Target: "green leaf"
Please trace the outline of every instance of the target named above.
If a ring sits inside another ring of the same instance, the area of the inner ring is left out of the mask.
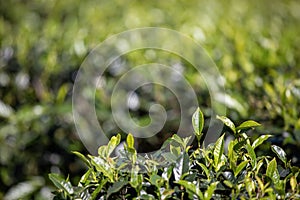
[[[204,125],[204,117],[202,112],[199,107],[198,107],[196,111],[193,115],[192,118],[192,122],[196,137],[199,142],[201,138]]]
[[[131,171],[130,184],[131,186],[136,189],[137,188],[140,186],[142,186],[143,177],[142,174],[138,174],[139,170],[139,167],[137,166],[136,165],[134,169],[133,167]]]
[[[255,152],[252,146],[248,144],[246,144],[245,147],[247,151],[249,156],[250,156],[251,160],[251,164],[253,168],[255,168],[257,163],[256,156]]]
[[[295,191],[297,185],[297,181],[295,176],[292,176],[290,179],[290,183],[292,191]]]
[[[99,193],[102,189],[105,184],[107,183],[107,179],[102,179],[102,181],[101,182],[93,192],[91,196],[91,199],[94,200],[95,200]]]
[[[116,136],[114,136],[112,137],[107,145],[106,152],[106,156],[109,157],[114,150],[119,144],[121,140],[121,135],[119,134]]]
[[[271,135],[261,135],[260,137],[255,140],[252,144],[253,149],[254,149],[260,145],[269,138],[273,136]]]
[[[114,182],[114,171],[115,169],[110,165],[109,164],[106,160],[100,157],[89,156],[91,159],[91,163],[94,167],[95,165],[96,170],[103,173],[103,175],[107,177],[110,181],[110,182]]]
[[[130,133],[129,133],[126,140],[128,147],[128,148],[133,149],[134,149],[134,138],[132,134]]]
[[[58,104],[63,103],[65,98],[67,94],[69,89],[69,85],[68,84],[64,84],[59,88],[58,93],[56,97],[56,101]]]
[[[257,176],[255,176],[255,178],[262,192],[264,193],[265,187],[265,186],[261,179]]]
[[[201,167],[205,174],[208,180],[210,180],[210,173],[208,169],[204,164],[197,161],[195,162]]]
[[[65,180],[60,176],[57,174],[51,173],[53,174],[49,174],[49,178],[57,188],[63,190],[69,195],[70,195],[74,193],[74,190],[70,182]]]
[[[87,172],[82,176],[78,184],[78,186],[84,186],[86,183],[90,175],[93,171],[93,168],[89,168]]]
[[[233,168],[234,174],[236,178],[237,176],[241,171],[242,169],[243,171],[243,168],[247,165],[249,161],[247,160],[242,162],[235,168]]]
[[[219,170],[219,164],[221,161],[222,155],[224,151],[224,138],[225,134],[223,134],[216,142],[215,144],[213,153],[214,157],[214,165],[217,171]]]
[[[174,155],[175,154],[168,152],[163,153],[162,155],[168,162],[175,163],[178,157]]]
[[[279,172],[278,172],[276,159],[275,158],[271,161],[270,161],[267,167],[266,174],[274,183],[275,185],[279,182],[280,178]]]
[[[236,134],[236,129],[234,123],[228,118],[224,116],[217,116],[217,119],[221,120],[226,126],[230,128],[231,131],[235,134]]]
[[[245,177],[245,181],[244,179],[246,189],[250,197],[252,196],[252,194],[255,190],[255,186],[254,182],[251,178],[247,177],[246,179]]]
[[[188,172],[189,168],[189,156],[186,152],[182,152],[180,156],[177,160],[174,168],[173,169],[174,176],[175,180],[179,180],[182,176],[183,175]]]
[[[77,156],[83,161],[87,164],[88,167],[91,167],[91,163],[90,162],[84,155],[79,152],[75,151],[70,151]]]
[[[242,141],[235,143],[234,147],[233,145],[233,150],[237,152],[240,152],[241,151],[241,147],[242,149],[247,142],[246,138],[245,140],[244,138]]]
[[[227,180],[224,180],[223,183],[230,188],[233,188],[234,186],[234,184]]]
[[[278,158],[286,165],[287,161],[286,154],[284,150],[280,147],[275,145],[272,145],[271,148],[273,152],[277,154]]]
[[[162,178],[162,177],[156,174],[153,174],[151,175],[149,180],[152,185],[154,185],[159,188],[158,183]]]
[[[215,183],[211,183],[207,189],[204,194],[204,200],[210,200],[211,199],[214,192],[218,183],[219,182],[213,182]]]
[[[128,182],[126,181],[118,181],[116,182],[112,185],[112,186],[108,188],[107,193],[107,198],[112,194],[117,192],[121,190],[124,186],[128,184]]]
[[[242,130],[252,128],[259,126],[261,126],[261,124],[259,124],[259,123],[252,120],[249,120],[244,122],[235,129],[237,130]]]
[[[178,183],[178,184],[183,186],[186,190],[189,195],[190,198],[193,199],[194,199],[194,195],[197,195],[197,198],[200,199],[204,199],[204,198],[203,194],[199,188],[199,187],[192,183],[184,180],[180,180],[175,182]]]

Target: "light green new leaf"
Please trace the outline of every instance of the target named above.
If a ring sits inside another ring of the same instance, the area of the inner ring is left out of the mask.
[[[116,136],[114,136],[112,137],[107,145],[106,152],[106,156],[109,157],[114,150],[119,144],[121,140],[121,135],[119,134]]]
[[[192,183],[184,180],[180,180],[175,182],[178,183],[178,184],[183,186],[186,190],[189,195],[190,198],[193,198],[194,195],[197,195],[197,198],[200,199],[204,199],[204,198],[203,194],[199,188],[199,187]]]
[[[49,175],[49,179],[53,182],[56,187],[63,190],[68,194],[70,195],[74,193],[74,190],[70,182],[65,180],[57,174],[52,174],[54,173],[50,174]]]
[[[265,188],[265,186],[261,179],[256,175],[255,178],[259,186],[261,191],[264,192]]]
[[[126,140],[128,147],[128,148],[133,149],[134,149],[134,138],[132,134],[130,133],[129,133]]]
[[[268,167],[267,165],[266,175],[271,178],[271,179],[274,183],[275,185],[279,182],[280,178],[279,172],[278,172],[276,159],[274,158],[273,160],[269,162]]]
[[[225,134],[223,134],[216,142],[215,144],[213,153],[214,157],[214,165],[218,172],[219,164],[221,161],[222,155],[224,151],[224,138]]]
[[[275,145],[272,145],[271,148],[273,152],[277,154],[278,158],[286,165],[287,160],[285,151],[280,147]]]
[[[214,192],[218,183],[219,182],[215,182],[211,184],[210,184],[206,191],[205,190],[204,196],[204,200],[210,200],[211,199]]]
[[[93,192],[91,196],[91,199],[94,200],[95,200],[99,193],[102,189],[105,184],[107,183],[107,179],[102,179],[102,181],[101,182]]]
[[[78,184],[78,186],[83,186],[87,181],[90,175],[93,171],[93,168],[89,168],[89,169],[81,178]]]
[[[260,145],[269,138],[273,136],[271,135],[262,135],[256,139],[253,143],[252,145],[253,149],[254,149]]]
[[[295,191],[297,184],[297,180],[295,176],[292,176],[290,180],[290,183],[292,191]]]
[[[247,160],[242,162],[235,168],[233,168],[235,177],[237,177],[237,176],[244,168],[248,163],[250,161]]]
[[[236,129],[234,123],[228,118],[224,116],[217,116],[217,119],[221,120],[226,126],[230,128],[234,134],[236,133]]]
[[[204,118],[203,114],[200,109],[199,106],[196,111],[193,115],[192,118],[192,122],[196,137],[197,137],[198,141],[200,141],[202,135],[202,131],[204,126]]]
[[[236,129],[236,130],[240,130],[252,128],[259,126],[261,126],[261,124],[259,124],[259,123],[252,120],[247,120],[249,121],[246,121],[239,125]]]

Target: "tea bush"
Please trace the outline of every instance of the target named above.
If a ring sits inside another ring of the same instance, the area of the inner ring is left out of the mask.
[[[151,156],[143,156],[137,153],[134,147],[134,137],[129,134],[124,145],[124,149],[120,151],[118,156],[113,156],[113,152],[120,142],[121,135],[113,136],[108,144],[98,149],[98,156],[85,156],[78,152],[73,152],[84,161],[88,168],[76,186],[72,186],[68,176],[66,180],[56,174],[49,174],[49,177],[57,188],[54,199],[174,199],[203,199],[207,200],[214,199],[300,199],[299,168],[291,165],[284,151],[281,147],[272,144],[271,149],[277,156],[268,155],[258,156],[255,151],[262,143],[269,139],[272,135],[262,135],[254,140],[246,134],[248,130],[261,125],[257,122],[250,120],[244,122],[237,126],[228,118],[224,116],[217,116],[225,125],[229,129],[215,143],[201,148],[200,144],[204,123],[203,113],[198,109],[193,116],[192,122],[198,145],[194,150],[188,144],[191,138],[181,138],[175,134],[165,142],[161,149]],[[224,145],[225,134],[232,134],[235,138],[230,141],[225,152]]]
[[[204,47],[217,65],[225,82],[228,101],[223,102],[228,108],[228,117],[234,121],[240,122],[249,118],[257,120],[264,125],[265,129],[258,129],[252,137],[257,137],[261,134],[275,133],[271,139],[274,144],[282,147],[295,165],[300,166],[300,122],[299,118],[300,90],[299,78],[300,74],[300,17],[299,13],[300,5],[298,0],[255,0],[251,1],[229,0],[219,1],[215,0],[207,1],[192,0],[188,1],[129,1],[131,2],[117,0],[105,1],[56,0],[46,1],[37,0],[27,1],[8,0],[0,2],[0,154],[0,199],[48,199],[51,189],[48,172],[70,173],[74,183],[81,177],[77,176],[85,169],[69,151],[79,151],[84,153],[85,149],[76,135],[73,124],[71,104],[72,89],[77,71],[85,57],[95,46],[110,36],[129,29],[144,27],[162,27],[174,29],[192,38]],[[111,135],[121,131],[111,122],[110,93],[106,93],[99,89],[96,93],[96,109],[99,122],[110,127],[106,134]],[[154,100],[177,114],[177,108],[170,108],[170,98],[156,98],[168,94],[163,90],[157,89],[155,98],[147,94],[140,95],[140,109],[132,114],[141,124],[149,121],[148,114],[148,103]],[[202,89],[199,79],[187,64],[177,58],[171,58],[172,64],[180,64],[184,69],[184,75],[195,89],[204,112],[207,117],[210,112],[209,94]],[[165,57],[157,52],[157,57],[152,57],[144,51],[130,54],[126,59],[128,65],[135,66],[146,63],[166,61]],[[119,77],[109,70],[104,83],[107,89],[112,91],[114,84]],[[269,146],[264,143],[257,150],[257,154],[271,155]],[[174,120],[165,127],[166,131],[176,131],[178,123]]]

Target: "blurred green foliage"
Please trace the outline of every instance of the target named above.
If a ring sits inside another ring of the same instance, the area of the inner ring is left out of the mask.
[[[0,2],[0,157],[0,199],[4,198],[7,191],[23,186],[24,196],[39,199],[48,199],[51,189],[46,175],[50,172],[57,172],[78,174],[83,168],[69,151],[76,150],[84,153],[85,150],[76,135],[73,124],[71,104],[72,88],[77,71],[86,55],[98,44],[110,35],[133,28],[149,26],[156,26],[174,29],[193,38],[205,48],[216,63],[225,81],[229,101],[224,102],[229,109],[228,116],[237,122],[250,118],[262,122],[265,128],[262,132],[270,131],[278,135],[277,142],[284,146],[289,156],[300,146],[300,83],[300,11],[300,3],[296,0],[278,1],[253,1],[249,2],[236,0],[218,1],[123,1],[119,0],[107,1],[52,0],[48,1],[42,0],[27,1],[9,0]],[[98,113],[102,123],[109,120],[110,112],[109,98],[104,98],[99,90]],[[127,57],[133,65],[148,59],[145,51],[138,54],[133,53]],[[186,75],[195,88],[202,87],[192,70],[187,69]],[[207,117],[209,107],[208,94],[201,94],[200,102],[208,108],[203,111]],[[110,73],[105,83],[107,87],[112,87],[116,77]],[[147,113],[134,113],[139,117],[147,124]],[[110,133],[116,133],[118,127],[111,127]],[[299,157],[295,156],[293,162],[299,162]],[[170,126],[169,131],[177,128]]]

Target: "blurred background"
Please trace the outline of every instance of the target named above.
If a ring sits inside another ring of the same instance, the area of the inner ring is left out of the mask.
[[[53,188],[48,178],[48,173],[54,172],[75,177],[71,180],[74,184],[86,168],[70,151],[79,151],[84,154],[88,153],[77,136],[72,116],[72,89],[77,72],[83,60],[94,47],[111,35],[133,28],[152,26],[170,28],[187,35],[203,46],[217,65],[225,83],[228,101],[222,103],[228,108],[227,116],[238,123],[251,118],[263,124],[256,134],[266,133],[275,135],[271,142],[283,147],[294,164],[300,166],[300,14],[300,2],[296,0],[281,1],[277,0],[253,1],[249,2],[236,0],[216,1],[182,1],[130,1],[114,0],[110,1],[48,0],[6,0],[0,0],[0,199],[50,199]],[[106,73],[96,93],[96,107],[98,120],[106,129],[109,136],[121,131],[111,122],[110,93],[120,76],[118,67],[124,62],[131,66],[144,63],[159,62],[168,62],[177,67],[196,90],[199,103],[205,114],[206,118],[211,117],[209,95],[190,64],[175,55],[156,54],[150,51],[131,52],[126,58],[118,60]],[[129,105],[133,119],[142,125],[149,123],[148,109],[150,102],[158,102],[174,113],[174,119],[170,120],[163,129],[167,132],[175,132],[178,127],[178,104],[175,97],[164,88],[157,86],[153,88],[140,88],[134,95],[134,101]],[[268,151],[269,145],[258,150],[262,152]],[[158,138],[152,138],[156,148]]]

